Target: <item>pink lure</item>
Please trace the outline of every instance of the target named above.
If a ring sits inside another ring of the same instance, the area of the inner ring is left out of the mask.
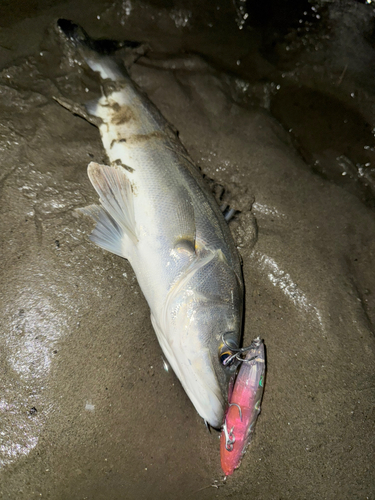
[[[242,458],[250,441],[251,435],[254,429],[256,420],[260,412],[260,408],[263,392],[265,373],[265,351],[263,341],[258,338],[252,342],[252,347],[247,353],[243,361],[234,385],[233,391],[230,397],[229,405],[224,422],[221,438],[220,449],[221,447],[221,467],[226,476],[233,474],[234,470],[239,467]]]

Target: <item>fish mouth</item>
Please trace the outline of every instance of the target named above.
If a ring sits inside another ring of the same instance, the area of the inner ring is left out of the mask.
[[[162,349],[173,370],[198,413],[210,426],[216,429],[220,429],[223,423],[225,402],[215,371],[212,364],[211,355],[209,349],[200,345],[195,345],[194,341],[181,338],[177,341],[170,344],[164,335],[152,315],[151,317],[152,323]]]
[[[224,417],[224,407],[223,400],[217,396],[216,392],[211,390],[203,385],[200,381],[193,386],[192,386],[190,377],[185,377],[180,373],[178,377],[181,383],[190,399],[199,415],[212,427],[216,429],[220,429],[222,425]]]
[[[199,415],[213,428],[220,429],[222,425],[224,417],[224,399],[221,393],[220,386],[211,362],[211,357],[208,349],[202,349],[199,354],[195,354],[193,359],[189,358],[185,350],[185,358],[181,358],[174,355],[169,357],[169,361],[177,376]]]
[[[224,401],[221,393],[219,384],[213,369],[209,371],[208,367],[211,363],[209,351],[202,353],[195,361],[194,371],[190,370],[184,370],[181,378],[181,382],[197,411],[202,418],[212,427],[220,430],[224,417]]]

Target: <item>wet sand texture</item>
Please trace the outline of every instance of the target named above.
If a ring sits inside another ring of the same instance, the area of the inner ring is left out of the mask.
[[[2,260],[0,302],[0,497],[6,499],[210,499],[374,499],[374,286],[375,282],[374,155],[374,61],[371,5],[344,2],[290,6],[290,17],[278,15],[276,3],[269,2],[273,16],[251,7],[246,21],[239,2],[207,3],[204,10],[193,2],[167,4],[97,1],[66,3],[35,2],[1,7],[3,29],[0,35],[0,236]],[[258,335],[266,341],[268,373],[262,408],[254,438],[239,470],[221,487],[221,478],[218,433],[209,434],[173,373],[164,371],[162,355],[149,319],[149,311],[129,263],[98,248],[89,242],[90,222],[75,216],[74,209],[97,201],[85,172],[89,161],[106,162],[97,129],[58,105],[53,96],[83,100],[99,92],[92,75],[82,74],[64,55],[49,27],[59,16],[76,20],[93,36],[147,41],[154,50],[132,67],[131,75],[179,132],[182,142],[206,176],[225,187],[227,199],[242,211],[231,227],[243,259],[246,294],[244,345]]]

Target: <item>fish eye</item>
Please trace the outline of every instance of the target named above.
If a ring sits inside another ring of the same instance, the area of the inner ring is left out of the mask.
[[[233,363],[234,359],[234,358],[230,360],[229,359],[234,353],[228,350],[227,350],[218,355],[220,356],[219,357],[220,361],[224,366],[229,366]]]
[[[235,355],[238,350],[238,348],[234,340],[229,338],[226,339],[225,336],[233,332],[228,332],[222,336],[222,342],[219,348],[219,359],[222,365],[226,367],[232,365],[235,359]]]

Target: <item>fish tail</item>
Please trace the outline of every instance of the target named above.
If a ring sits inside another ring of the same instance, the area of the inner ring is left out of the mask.
[[[109,79],[113,81],[121,80],[128,77],[128,74],[124,64],[117,60],[113,57],[114,53],[122,49],[130,49],[130,53],[134,54],[132,58],[133,62],[141,53],[137,54],[136,50],[143,45],[139,42],[126,40],[120,42],[112,40],[96,40],[90,37],[82,27],[66,19],[58,19],[57,25],[64,38],[70,42],[86,63],[93,71],[98,72],[103,80]]]

